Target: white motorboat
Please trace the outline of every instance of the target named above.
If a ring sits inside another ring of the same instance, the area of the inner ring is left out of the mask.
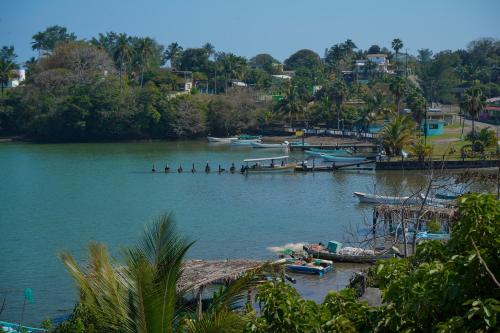
[[[207,136],[207,138],[208,142],[217,143],[231,143],[231,141],[238,140],[238,137],[232,137],[222,138]]]
[[[289,142],[287,141],[283,141],[285,142],[278,144],[265,143],[259,142],[251,142],[251,144],[253,148],[264,148],[283,149],[288,149],[289,145]]]
[[[362,162],[366,160],[366,157],[355,157],[341,156],[337,156],[325,154],[321,154],[318,156],[322,158],[326,161],[333,162],[347,163],[351,163]]]
[[[251,146],[253,142],[254,143],[259,143],[263,140],[259,139],[237,139],[231,141],[230,144],[234,146]]]

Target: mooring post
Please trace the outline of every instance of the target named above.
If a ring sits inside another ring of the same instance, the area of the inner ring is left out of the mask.
[[[198,319],[201,319],[202,315],[202,306],[203,308],[202,302],[203,286],[201,286],[198,291],[197,298],[197,313]]]

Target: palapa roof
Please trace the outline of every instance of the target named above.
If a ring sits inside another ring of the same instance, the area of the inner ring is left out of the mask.
[[[228,282],[237,278],[246,272],[263,264],[263,261],[239,259],[233,259],[231,260],[187,260],[184,264],[184,271],[178,283],[178,288],[185,290],[195,290],[208,285]]]
[[[445,207],[425,206],[423,208],[419,205],[378,205],[374,207],[374,208],[377,213],[382,214],[398,214],[403,213],[403,215],[407,215],[416,214],[421,211],[421,215],[424,216],[441,217],[449,219],[453,218],[457,212],[456,208]]]

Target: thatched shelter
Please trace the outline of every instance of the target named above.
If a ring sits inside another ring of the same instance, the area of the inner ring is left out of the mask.
[[[263,261],[251,260],[235,259],[233,260],[220,260],[216,261],[210,260],[187,260],[184,264],[184,271],[178,283],[178,288],[183,290],[192,292],[195,296],[197,300],[197,310],[199,315],[201,315],[202,305],[203,291],[210,286],[220,284],[227,284],[239,277],[248,271],[254,269],[263,264]]]

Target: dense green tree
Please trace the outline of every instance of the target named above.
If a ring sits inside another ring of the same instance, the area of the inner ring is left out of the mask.
[[[318,54],[308,49],[303,49],[296,52],[284,61],[285,68],[288,70],[296,70],[303,67],[309,70],[314,71],[322,70],[323,64]]]
[[[413,118],[419,126],[420,130],[423,119],[424,121],[427,105],[426,100],[418,90],[413,90],[407,97],[406,104],[411,110],[411,114]]]
[[[265,71],[270,74],[277,74],[278,70],[277,66],[281,63],[270,55],[265,53],[262,54],[259,54],[249,60],[249,65],[254,68],[261,69]]]
[[[18,74],[14,71],[19,68],[19,67],[15,61],[17,57],[13,46],[8,47],[4,45],[0,51],[0,83],[1,93],[3,97],[5,87],[9,81],[16,78]]]
[[[154,52],[154,42],[151,38],[147,37],[140,39],[140,40],[137,47],[137,52],[138,52],[140,56],[141,76],[140,83],[141,87],[143,86],[144,76],[144,71],[149,65],[149,61],[152,56],[153,56]]]
[[[184,50],[180,56],[179,60],[177,64],[180,70],[190,71],[195,72],[202,72],[207,73],[209,69],[209,56],[204,48],[190,48],[185,50]]]
[[[33,36],[32,49],[38,51],[40,55],[44,55],[53,51],[57,44],[61,42],[70,41],[74,41],[78,37],[73,33],[68,33],[67,28],[61,26],[55,25],[47,28],[43,31],[37,33]]]
[[[377,54],[381,53],[381,49],[380,46],[375,44],[375,45],[370,46],[370,47],[367,52],[369,54]]]

